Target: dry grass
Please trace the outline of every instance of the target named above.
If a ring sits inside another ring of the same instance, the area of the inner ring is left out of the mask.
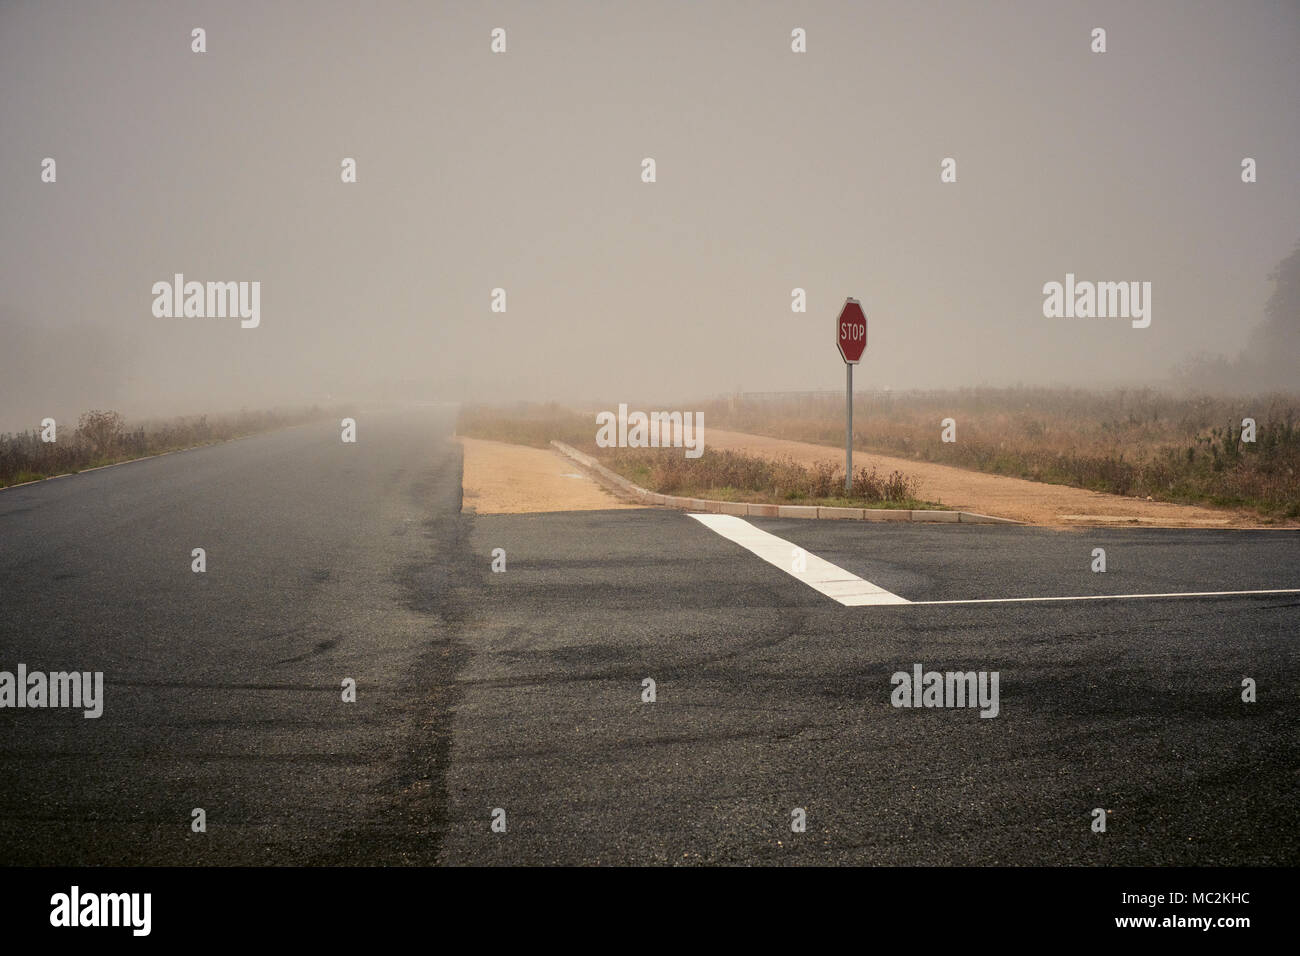
[[[850,493],[844,490],[844,469],[827,461],[807,466],[788,458],[774,460],[732,451],[705,450],[698,459],[685,459],[680,449],[607,449],[601,457],[602,464],[643,486],[660,493],[712,499],[778,503],[797,503],[859,507],[890,507],[914,509],[934,506],[917,498],[917,482],[897,471],[882,477],[875,469],[859,468],[855,473]]]
[[[457,434],[469,437],[541,448],[548,448],[551,440],[558,440],[592,454],[602,451],[595,444],[596,427],[593,415],[582,415],[556,404],[517,403],[505,406],[467,405],[461,407],[456,426]]]
[[[118,412],[95,410],[82,414],[75,429],[59,426],[54,443],[42,442],[39,429],[16,434],[0,434],[0,487],[17,484],[100,466],[213,443],[316,420],[333,413],[314,407],[295,411],[247,411],[225,416],[195,416],[148,422],[130,428]]]
[[[1012,388],[900,393],[870,393],[857,396],[854,415],[855,448],[1016,477],[1162,501],[1244,507],[1267,517],[1300,517],[1300,400],[1283,394],[1244,399],[1206,397],[1180,398],[1150,390],[1091,391],[1038,388]],[[845,417],[842,398],[829,394],[783,398],[725,399],[702,404],[706,422],[718,428],[841,447]],[[1241,442],[1241,421],[1253,417],[1258,427],[1254,443]],[[941,442],[942,419],[956,419],[956,443]]]

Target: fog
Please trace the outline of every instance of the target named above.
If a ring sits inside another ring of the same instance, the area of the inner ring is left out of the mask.
[[[370,398],[624,400],[842,385],[832,323],[846,295],[861,298],[871,326],[859,387],[926,388],[984,384],[1158,385],[1193,355],[1236,358],[1263,317],[1271,272],[1300,239],[1300,5],[1293,3],[789,3],[694,1],[671,3],[6,3],[0,6],[0,431],[99,406],[138,416]],[[1045,318],[1043,286],[1078,280],[1151,283],[1149,327],[1120,318]],[[156,316],[154,283],[260,282],[260,320]],[[956,183],[939,181],[943,158],[956,159]],[[1258,182],[1242,183],[1242,158],[1256,160]],[[807,312],[791,312],[793,288],[806,289]],[[1091,52],[1093,28],[1106,29],[1106,53]],[[356,183],[341,182],[343,158],[356,159]],[[807,53],[791,52],[793,29],[806,30]],[[193,28],[206,30],[206,53],[191,52]],[[506,30],[506,53],[490,51],[495,27]],[[491,311],[493,289],[506,290],[506,312]],[[656,182],[642,182],[643,158],[655,159]],[[44,158],[56,160],[56,182],[42,182]]]

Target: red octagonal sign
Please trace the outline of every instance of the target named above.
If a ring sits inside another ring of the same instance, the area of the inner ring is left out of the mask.
[[[867,320],[859,301],[848,297],[836,321],[836,339],[839,350],[846,364],[858,364],[867,344]]]

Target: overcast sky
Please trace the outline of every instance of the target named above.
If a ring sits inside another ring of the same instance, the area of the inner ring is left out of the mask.
[[[381,394],[482,398],[686,400],[741,388],[841,387],[844,372],[832,340],[834,315],[847,294],[863,300],[871,326],[860,382],[897,388],[1012,383],[1156,383],[1183,357],[1199,352],[1235,355],[1272,289],[1266,275],[1300,240],[1300,4],[1293,2],[1156,3],[794,2],[213,3],[0,2],[0,430],[97,407],[165,414]],[[1043,285],[1070,272],[1082,280],[1151,282],[1152,323],[1043,317]],[[180,271],[188,280],[261,282],[260,327],[244,330],[237,319],[155,317],[151,287]],[[356,158],[358,183],[340,182],[342,158]],[[1241,182],[1242,158],[1258,161],[1258,183]],[[807,313],[791,313],[792,288],[807,289]],[[939,182],[943,158],[956,159],[957,183]],[[492,28],[506,29],[507,53],[490,52]],[[1091,53],[1093,27],[1105,28],[1107,53]],[[207,53],[191,52],[193,27],[205,29]],[[506,289],[506,313],[490,311],[493,288]],[[41,182],[43,158],[56,159],[57,182]],[[806,30],[807,53],[791,52],[793,29]],[[642,183],[643,158],[655,159],[657,182]]]

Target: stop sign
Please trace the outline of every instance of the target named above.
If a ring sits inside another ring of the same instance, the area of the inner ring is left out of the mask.
[[[867,344],[867,320],[859,301],[848,297],[836,321],[836,339],[839,350],[846,364],[855,364],[859,362]]]

